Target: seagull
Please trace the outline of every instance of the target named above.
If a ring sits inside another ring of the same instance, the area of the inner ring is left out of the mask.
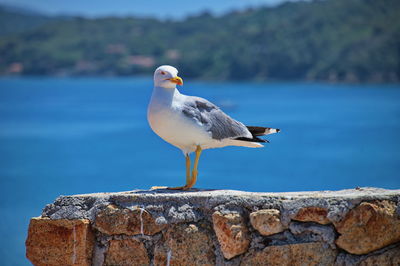
[[[166,187],[167,189],[182,190],[189,190],[195,185],[198,175],[198,166],[199,160],[202,150],[213,148],[218,148],[228,146],[239,146],[256,148],[264,146],[261,144],[269,141],[258,137],[261,136],[279,132],[281,130],[267,127],[251,126],[246,126],[242,123],[235,120],[226,114],[217,106],[205,99],[198,97],[181,94],[176,87],[178,85],[183,85],[183,80],[178,75],[178,71],[175,67],[167,65],[162,65],[155,70],[154,75],[154,88],[148,108],[147,116],[150,127],[157,135],[167,142],[180,149],[184,154],[186,161],[186,185],[178,187]],[[195,152],[195,158],[192,173],[190,158],[189,154]],[[164,187],[152,187],[155,188],[166,188]]]

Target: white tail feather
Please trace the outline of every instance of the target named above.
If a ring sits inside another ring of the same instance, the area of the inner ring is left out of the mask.
[[[248,147],[253,148],[260,148],[265,146],[260,143],[256,142],[243,141],[237,140],[231,140],[229,145],[236,146]]]

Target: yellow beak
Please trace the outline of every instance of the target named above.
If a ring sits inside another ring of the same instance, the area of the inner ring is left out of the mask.
[[[179,76],[175,76],[177,77],[167,79],[174,83],[178,85],[183,85],[183,82],[182,78],[180,78]]]

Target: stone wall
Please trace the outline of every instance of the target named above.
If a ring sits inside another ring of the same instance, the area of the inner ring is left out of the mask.
[[[53,203],[46,206],[41,216],[31,220],[26,245],[28,259],[35,265],[305,265],[400,265],[400,190],[388,190],[372,188],[361,188],[353,190],[285,193],[256,193],[222,190],[195,190],[186,192],[161,190],[62,196]]]

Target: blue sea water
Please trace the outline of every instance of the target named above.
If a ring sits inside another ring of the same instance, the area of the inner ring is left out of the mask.
[[[42,207],[51,202],[58,196],[81,193],[123,191],[139,188],[147,189],[155,185],[179,186],[184,184],[184,158],[181,152],[163,141],[150,130],[146,118],[147,105],[151,94],[152,82],[151,78],[1,78],[0,83],[0,194],[0,265],[30,265],[25,258],[24,242],[30,217],[40,215]],[[199,169],[198,188],[230,189],[256,191],[336,190],[361,186],[373,186],[393,189],[400,188],[400,85],[338,85],[314,83],[209,83],[188,81],[180,88],[183,93],[205,97],[220,106],[230,115],[248,125],[261,125],[280,128],[282,132],[267,137],[272,142],[262,149],[233,147],[203,151]]]

